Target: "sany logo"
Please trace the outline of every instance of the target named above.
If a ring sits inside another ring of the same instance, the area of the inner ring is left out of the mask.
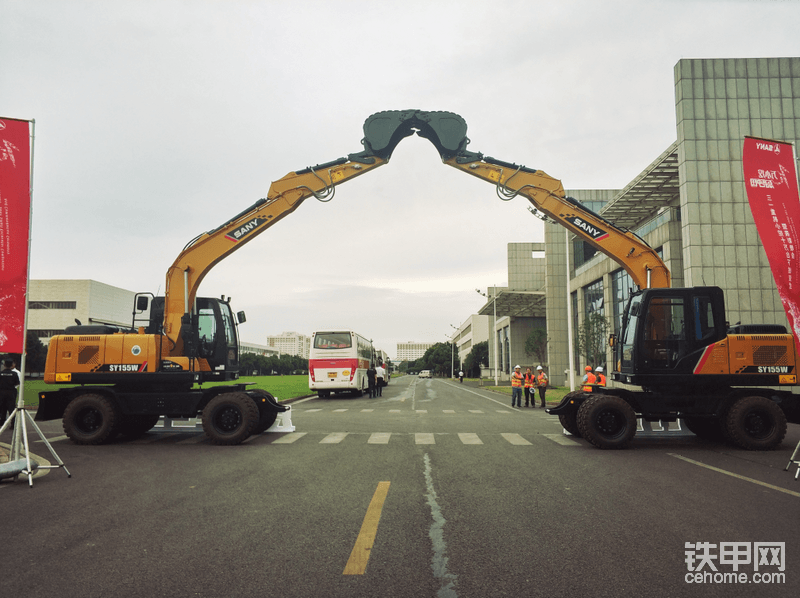
[[[756,148],[760,150],[767,151],[773,151],[776,155],[780,155],[781,149],[780,144],[774,143],[756,142]]]
[[[266,219],[260,218],[253,218],[252,220],[228,233],[226,237],[235,242],[241,241],[246,236],[251,233],[267,221]]]
[[[588,234],[595,240],[600,240],[608,236],[607,232],[592,225],[584,221],[580,218],[572,216],[573,217],[566,217],[565,220],[584,232]]]

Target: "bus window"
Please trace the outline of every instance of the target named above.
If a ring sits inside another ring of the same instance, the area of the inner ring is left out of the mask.
[[[319,349],[335,349],[350,348],[352,345],[352,340],[349,332],[324,332],[315,334],[314,348]]]

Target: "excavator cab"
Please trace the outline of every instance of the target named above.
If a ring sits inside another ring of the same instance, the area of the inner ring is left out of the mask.
[[[239,352],[237,324],[245,321],[244,312],[240,312],[234,317],[229,301],[214,298],[198,297],[191,312],[182,318],[180,335],[184,345],[184,353],[188,358],[205,360],[210,371],[200,368],[203,380],[230,380],[238,378]],[[163,330],[165,300],[163,296],[153,296],[147,292],[136,295],[134,317],[134,328],[145,323],[145,333],[161,335]],[[168,371],[172,365],[168,359],[161,362],[161,369]]]
[[[646,386],[680,383],[679,377],[692,375],[699,355],[705,347],[726,337],[727,325],[725,321],[724,297],[721,289],[716,287],[646,289],[633,294],[624,313],[621,334],[615,345],[615,358],[619,371],[614,373],[614,379],[625,383]]]

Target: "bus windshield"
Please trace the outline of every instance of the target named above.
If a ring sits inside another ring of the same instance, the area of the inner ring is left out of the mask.
[[[319,332],[315,334],[314,349],[340,349],[352,347],[352,341],[350,332]]]

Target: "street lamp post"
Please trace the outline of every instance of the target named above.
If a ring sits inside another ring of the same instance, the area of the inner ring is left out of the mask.
[[[451,337],[451,379],[455,378],[454,377],[454,353],[455,341],[454,343]],[[456,331],[460,330],[455,326],[451,324],[450,325],[452,329],[453,327]]]
[[[494,350],[494,372],[495,386],[498,386],[498,353],[496,327],[496,287],[493,287],[495,291],[492,297],[493,307],[493,321],[492,334],[494,338],[493,344]],[[482,292],[478,289],[475,291],[488,299],[489,298],[487,294]]]

